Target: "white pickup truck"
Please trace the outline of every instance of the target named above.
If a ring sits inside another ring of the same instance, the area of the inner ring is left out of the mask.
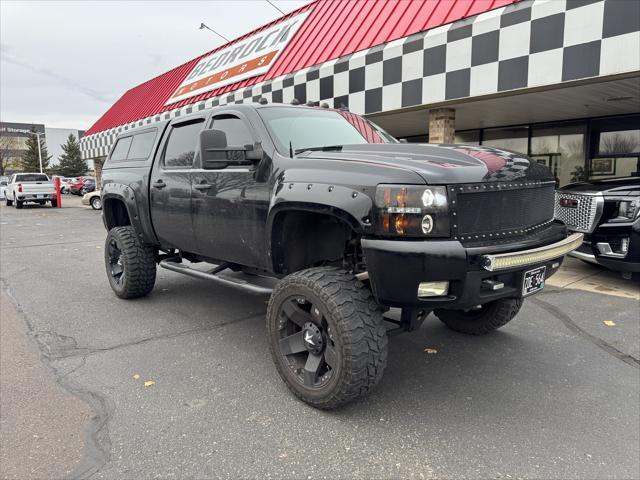
[[[25,202],[34,202],[43,205],[49,201],[53,207],[57,207],[57,201],[54,185],[46,174],[38,173],[17,173],[12,175],[6,189],[5,200],[8,207],[15,203],[15,207],[19,209],[22,208]]]

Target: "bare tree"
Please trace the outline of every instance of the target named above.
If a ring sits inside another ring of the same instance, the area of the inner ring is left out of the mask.
[[[6,170],[9,166],[15,156],[16,151],[19,146],[16,137],[3,135],[0,135],[0,176],[4,176]]]
[[[600,155],[609,155],[631,153],[638,151],[639,143],[640,145],[640,135],[636,135],[636,131],[632,131],[628,134],[624,135],[617,132],[606,132],[601,134],[600,143]]]

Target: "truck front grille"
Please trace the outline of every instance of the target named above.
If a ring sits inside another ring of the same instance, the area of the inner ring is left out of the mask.
[[[591,233],[594,229],[602,213],[602,209],[604,200],[601,194],[578,194],[559,191],[556,193],[555,210],[555,218],[565,223],[570,230],[587,233]]]
[[[521,182],[523,183],[504,184],[500,183],[457,186],[449,188],[455,193],[457,222],[454,231],[463,241],[492,241],[532,234],[543,226],[547,226],[553,221],[554,211],[554,196],[555,186],[554,182]]]

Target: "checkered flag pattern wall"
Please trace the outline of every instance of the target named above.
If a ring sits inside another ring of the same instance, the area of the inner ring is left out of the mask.
[[[219,105],[257,101],[262,98],[275,103],[290,103],[294,98],[303,103],[310,101],[326,102],[333,108],[347,107],[353,113],[368,114],[421,105],[439,104],[471,97],[544,86],[640,70],[640,0],[527,0],[336,59],[240,90],[156,115],[83,138],[82,147],[85,159],[106,156],[117,135],[130,129]]]

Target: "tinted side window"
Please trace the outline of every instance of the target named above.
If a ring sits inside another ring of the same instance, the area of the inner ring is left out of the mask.
[[[167,167],[192,167],[198,136],[203,126],[203,119],[197,122],[172,127],[168,141],[165,148],[164,157],[164,165]]]
[[[229,115],[222,115],[214,118],[213,128],[217,130],[221,130],[225,132],[228,146],[243,146],[249,144],[253,145],[254,141],[252,136],[245,123],[240,118]]]
[[[131,144],[132,142],[132,137],[125,137],[127,138],[122,138],[118,140],[111,155],[110,159],[113,161],[125,160]]]
[[[154,130],[145,133],[137,134],[133,137],[127,158],[129,160],[136,160],[134,159],[142,160],[147,159],[151,153],[155,140],[157,132],[158,131]]]

